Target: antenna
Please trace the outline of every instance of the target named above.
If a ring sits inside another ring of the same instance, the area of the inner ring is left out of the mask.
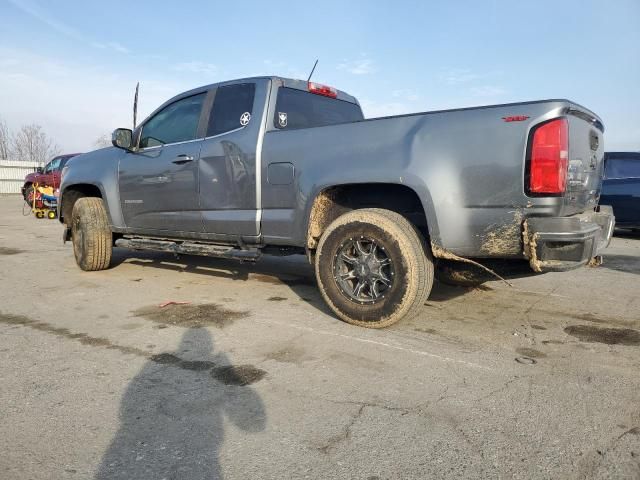
[[[308,82],[310,81],[313,74],[318,63],[318,59],[317,58],[314,64],[310,74],[307,81]]]
[[[137,128],[136,127],[137,121],[137,109],[138,101],[139,85],[139,81],[136,86],[134,98],[133,109],[133,129]]]

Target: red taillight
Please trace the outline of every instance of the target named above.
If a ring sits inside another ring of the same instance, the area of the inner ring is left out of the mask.
[[[540,194],[560,194],[565,191],[568,168],[568,121],[564,118],[559,118],[548,122],[536,128],[532,140],[530,159],[530,180],[529,189],[531,193]]]
[[[337,98],[337,91],[334,89],[328,86],[317,84],[312,82],[308,82],[308,91],[315,94],[321,95],[332,98]]]

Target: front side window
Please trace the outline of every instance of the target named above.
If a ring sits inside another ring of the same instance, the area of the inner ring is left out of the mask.
[[[205,97],[205,93],[195,95],[181,99],[167,106],[151,118],[142,128],[142,132],[139,147],[144,148],[196,139],[198,125],[203,102]]]
[[[63,157],[61,160],[59,167],[59,169],[62,169],[71,158],[74,158],[71,156],[67,157]]]
[[[356,104],[341,100],[330,98],[296,89],[281,87],[278,92],[274,122],[276,128],[287,129],[306,128],[358,121],[364,119],[360,107]]]
[[[219,87],[216,92],[207,130],[207,136],[215,136],[247,125],[251,121],[251,117],[255,93],[255,84],[251,83],[245,84],[238,84]]]
[[[632,178],[640,178],[640,158],[611,157],[607,159],[605,177],[609,179]]]
[[[62,157],[56,157],[50,162],[45,166],[44,173],[50,173],[54,171],[58,170]]]

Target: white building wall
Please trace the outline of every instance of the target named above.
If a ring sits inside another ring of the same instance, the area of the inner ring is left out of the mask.
[[[19,194],[24,183],[24,179],[27,174],[35,171],[39,167],[43,166],[37,162],[6,160],[0,160],[0,194]]]

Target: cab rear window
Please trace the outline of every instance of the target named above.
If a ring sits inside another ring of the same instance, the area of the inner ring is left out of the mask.
[[[358,121],[363,119],[363,115],[359,105],[345,101],[326,97],[296,89],[281,87],[278,92],[274,122],[275,127],[279,129],[293,129],[306,128]]]

